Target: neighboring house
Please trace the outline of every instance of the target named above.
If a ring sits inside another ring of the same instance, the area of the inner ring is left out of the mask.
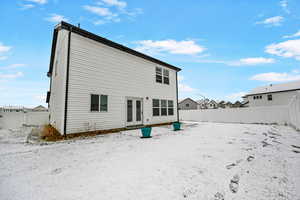
[[[242,103],[240,101],[236,101],[232,106],[233,108],[237,108],[242,107]]]
[[[56,26],[54,30],[50,62],[48,77],[50,77],[50,90],[47,96],[47,101],[50,113],[50,124],[63,134],[75,133],[100,130],[108,130],[141,125],[151,125],[178,121],[178,96],[177,73],[181,69],[106,39],[65,22],[62,22]]]
[[[207,105],[210,100],[208,99],[202,99],[195,102],[199,103],[198,104],[197,110],[198,109],[207,109],[208,107],[208,105]]]
[[[225,108],[225,106],[226,102],[222,100],[223,101],[218,102],[218,108]]]
[[[266,106],[283,105],[287,105],[291,101],[292,97],[296,95],[297,91],[300,91],[300,81],[292,81],[294,82],[290,82],[281,84],[271,84],[266,86],[258,87],[249,92],[248,94],[243,97],[245,101],[246,101],[250,102],[248,103],[249,107],[256,106]]]
[[[247,101],[243,100],[241,103],[241,107],[248,107],[249,105],[249,101]]]
[[[225,103],[225,108],[232,108],[233,106],[233,104],[232,103],[228,101],[228,102]]]
[[[198,105],[198,103],[190,98],[187,98],[179,102],[179,109],[182,110],[196,110]]]
[[[32,111],[35,112],[44,112],[48,111],[48,109],[41,105],[38,106],[33,108]]]
[[[212,100],[207,103],[207,108],[210,109],[214,109],[218,108],[218,103],[216,101]]]

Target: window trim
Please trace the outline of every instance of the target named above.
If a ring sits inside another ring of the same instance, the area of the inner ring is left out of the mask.
[[[166,99],[152,98],[152,117],[161,117],[174,116],[175,114],[174,115],[175,111],[174,113],[175,109],[175,105],[174,102],[176,102],[172,99],[173,100]],[[158,100],[159,104],[158,108],[156,105],[154,108],[153,104],[153,100]],[[153,109],[155,108],[159,110],[159,115],[154,115]],[[166,115],[162,115],[161,112],[162,114],[161,109],[164,108],[166,109]],[[166,101],[166,106],[164,107],[162,107],[162,101]],[[169,115],[169,109],[172,109],[173,110],[173,114],[171,115]],[[169,101],[171,101],[173,105],[174,106],[169,106]]]
[[[159,116],[168,116],[168,100],[164,99],[160,99],[160,104],[161,102],[160,106],[161,104],[160,108],[161,110],[160,114],[162,115]],[[167,114],[163,115],[162,114],[162,109],[166,109],[166,113]],[[162,102],[165,101],[166,103],[164,107],[162,106]]]
[[[91,92],[90,97],[89,105],[90,109],[89,108],[90,112],[94,113],[95,112],[99,112],[100,110],[100,98],[99,94],[92,93]],[[98,110],[92,110],[92,95],[97,95],[98,97]]]
[[[268,94],[267,97],[268,102],[269,101],[273,101],[273,95],[272,94]]]
[[[90,107],[89,112],[92,113],[107,113],[109,110],[109,95],[105,94],[94,93],[90,93],[90,97],[89,106]],[[91,101],[92,95],[98,95],[99,97],[98,107],[98,111],[92,111],[91,108]],[[101,95],[107,96],[107,110],[105,111],[102,110],[101,112]]]
[[[152,98],[152,117],[160,117],[161,115],[161,111],[160,110],[161,104],[160,99]],[[154,108],[153,103],[154,100],[158,100],[159,103],[158,108],[156,105]],[[154,115],[153,109],[155,108],[159,110],[159,111],[158,115]]]
[[[108,112],[108,95],[102,94],[100,94],[99,97],[99,112]],[[101,110],[101,96],[106,96],[106,110]]]
[[[174,115],[174,101],[172,100],[167,100],[167,116],[175,116]],[[169,109],[172,109],[173,111],[172,110],[173,114],[171,115],[169,113]],[[172,102],[172,106],[169,106],[169,101]]]
[[[158,83],[163,84],[163,68],[158,66],[156,66],[155,69],[155,82]],[[160,76],[161,78],[161,82],[158,82],[157,80],[157,76]],[[161,70],[160,74],[157,73],[157,69],[160,69]]]
[[[170,71],[167,69],[163,68],[163,72],[162,70],[163,74],[162,73],[163,76],[163,84],[169,85],[170,83]],[[165,82],[165,78],[168,78],[168,83]],[[165,75],[165,70],[167,73],[167,75]]]
[[[156,67],[155,65],[155,82],[161,84],[170,85],[170,72],[171,70],[167,68],[157,65]],[[161,82],[158,82],[157,80],[157,76],[160,76],[161,78]],[[159,69],[162,71],[159,73],[157,73],[157,69]],[[165,78],[168,78],[168,82],[165,82]]]

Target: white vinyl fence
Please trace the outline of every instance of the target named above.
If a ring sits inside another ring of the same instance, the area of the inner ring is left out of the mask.
[[[187,120],[207,122],[214,122],[237,123],[257,123],[272,124],[274,123],[284,125],[290,125],[299,130],[300,130],[300,93],[292,99],[290,104],[285,106],[270,106],[258,107],[238,108],[216,109],[194,110],[180,110],[179,113],[180,120]]]
[[[38,126],[45,125],[49,123],[49,112],[26,112],[28,113],[20,112],[0,112],[0,128],[6,129],[11,128],[19,128],[23,126]]]
[[[288,107],[289,113],[290,125],[297,129],[298,130],[300,130],[300,92],[298,92],[296,96],[292,99]]]

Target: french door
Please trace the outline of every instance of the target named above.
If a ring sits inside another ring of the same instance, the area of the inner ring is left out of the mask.
[[[143,102],[141,98],[134,98],[128,97],[126,100],[126,125],[129,126],[139,125],[143,124],[143,106],[142,104]]]

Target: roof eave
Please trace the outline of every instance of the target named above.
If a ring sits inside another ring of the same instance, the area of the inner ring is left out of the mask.
[[[87,31],[75,26],[63,21],[60,22],[60,23],[56,25],[54,31],[52,44],[51,57],[49,69],[48,74],[49,75],[51,76],[53,68],[53,64],[56,45],[57,35],[58,30],[62,29],[71,30],[76,33],[80,35],[88,38],[101,43],[117,49],[128,53],[137,56],[155,63],[169,68],[174,70],[178,72],[182,70],[181,69],[177,67],[147,55],[129,48],[127,47],[112,41],[97,35]]]

